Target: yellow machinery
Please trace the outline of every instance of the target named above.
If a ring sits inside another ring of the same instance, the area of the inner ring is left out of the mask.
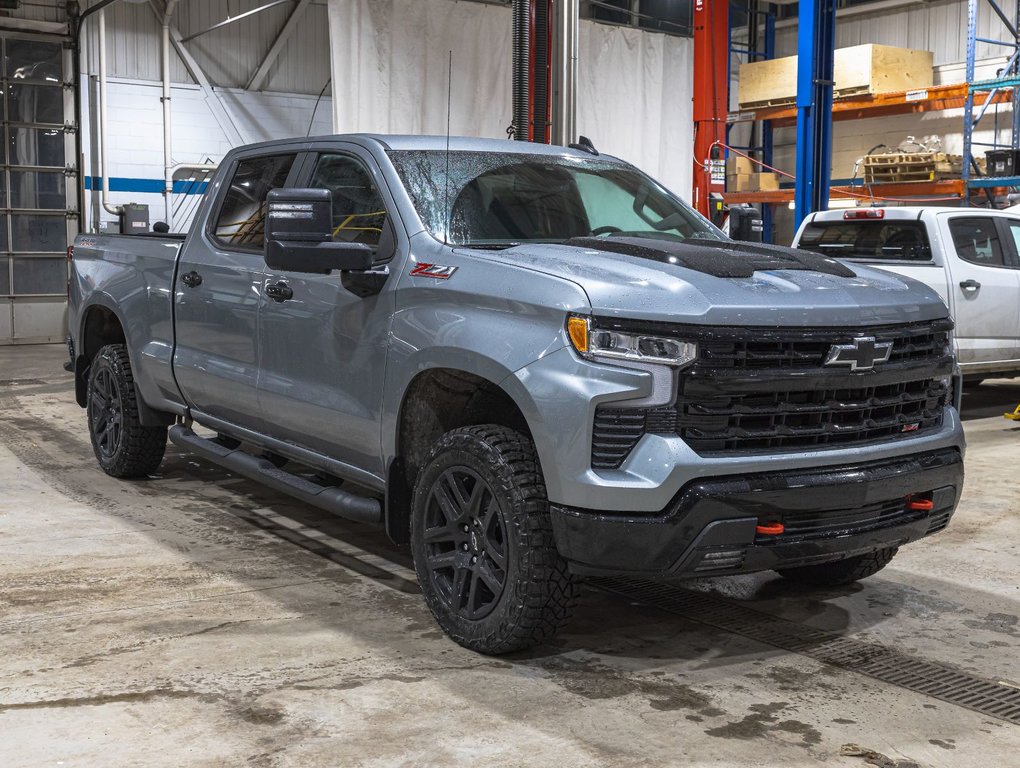
[[[1018,405],[1016,409],[1011,413],[1004,414],[1004,418],[1016,421],[1020,421],[1020,405]]]

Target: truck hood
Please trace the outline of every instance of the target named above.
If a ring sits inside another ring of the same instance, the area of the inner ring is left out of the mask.
[[[560,245],[544,244],[526,245],[484,254],[488,258],[569,280],[585,290],[596,315],[656,321],[713,325],[763,326],[846,326],[892,324],[926,321],[947,317],[949,312],[934,290],[914,280],[883,271],[845,264],[802,251],[774,246],[750,246],[744,243],[713,243],[708,256],[718,254],[716,263],[706,258],[705,240],[700,245],[644,240],[630,250],[615,237],[604,241],[589,238]]]

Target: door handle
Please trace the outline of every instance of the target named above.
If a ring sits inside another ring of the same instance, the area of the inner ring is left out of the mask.
[[[202,284],[203,279],[200,274],[193,270],[190,272],[183,275],[181,279],[186,286],[190,288],[195,288]]]
[[[293,291],[285,282],[281,281],[274,284],[267,284],[265,288],[265,294],[276,302],[281,303],[293,298]]]
[[[981,283],[977,281],[972,279],[968,279],[959,283],[960,287],[965,290],[975,290],[980,289]]]

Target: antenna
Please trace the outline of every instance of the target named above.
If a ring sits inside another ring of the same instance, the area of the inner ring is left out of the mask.
[[[452,68],[453,54],[452,49],[449,52],[448,81],[448,100],[446,142],[445,173],[444,214],[447,220],[444,229],[444,245],[449,245],[449,230],[452,224],[452,214],[449,197],[450,191],[450,182],[449,178],[450,168],[450,146],[451,124],[452,102]]]

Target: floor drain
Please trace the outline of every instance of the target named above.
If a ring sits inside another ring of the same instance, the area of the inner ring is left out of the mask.
[[[778,648],[798,653],[836,667],[864,674],[881,681],[1012,723],[1020,724],[1020,689],[1011,683],[986,680],[951,667],[919,659],[883,646],[843,637],[835,633],[806,626],[742,606],[717,597],[669,585],[619,578],[596,578],[587,581],[592,586],[684,617],[712,627],[747,637]]]

